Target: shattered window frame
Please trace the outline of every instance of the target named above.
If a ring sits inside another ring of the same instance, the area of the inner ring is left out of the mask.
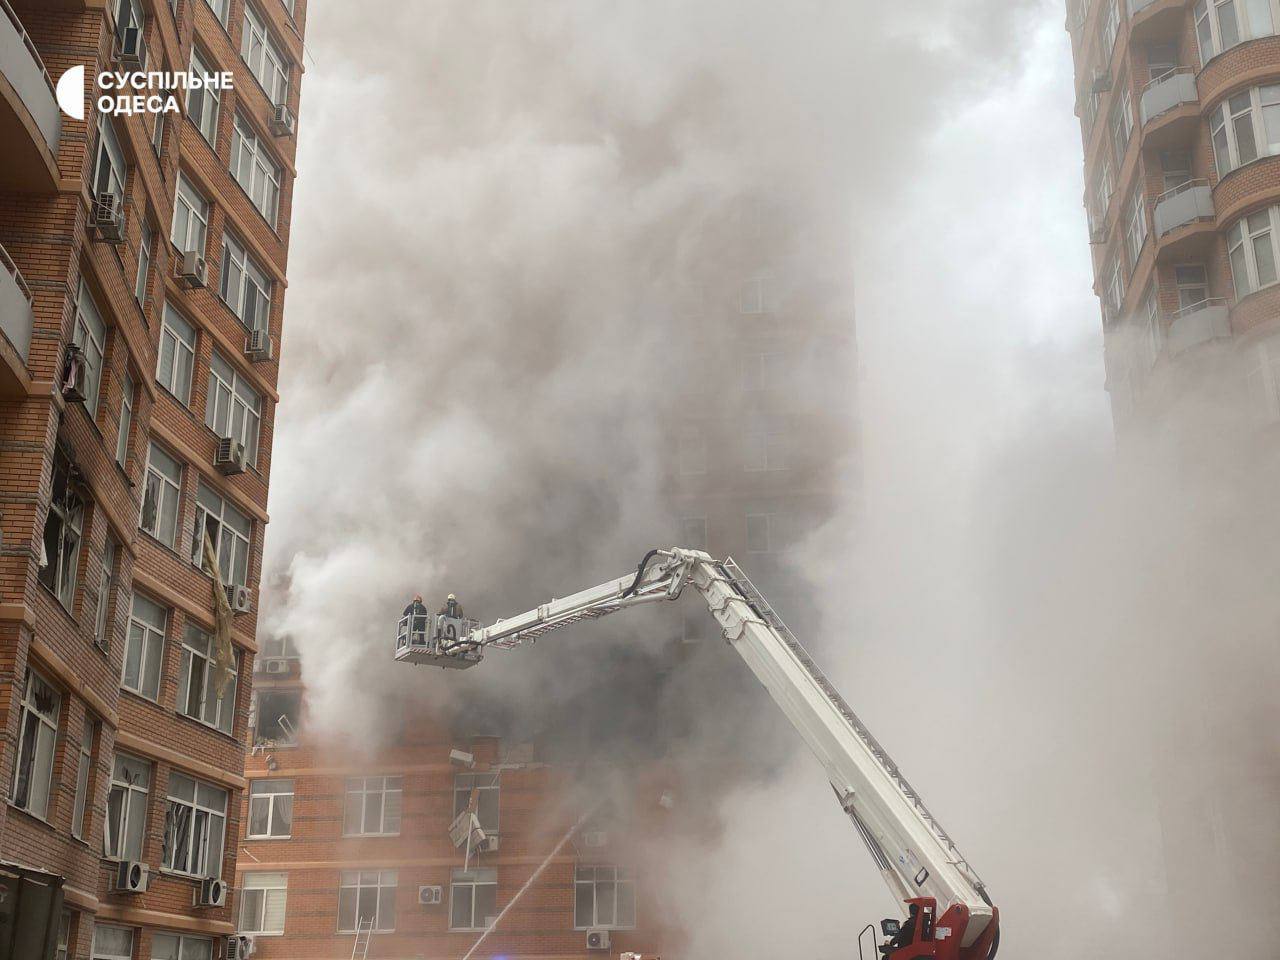
[[[469,803],[472,790],[478,793],[478,803],[477,814],[481,828],[488,836],[498,835],[500,828],[500,775],[496,773],[462,773],[455,775],[453,790],[453,819],[459,816]]]

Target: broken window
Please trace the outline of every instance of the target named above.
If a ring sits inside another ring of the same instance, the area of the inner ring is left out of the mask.
[[[231,736],[235,710],[237,686],[237,673],[233,662],[225,691],[219,696],[217,688],[218,673],[215,666],[214,636],[189,623],[184,632],[179,683],[179,710],[186,715]]]
[[[604,928],[630,928],[635,926],[636,906],[636,884],[634,872],[628,868],[605,865],[578,866],[575,871],[575,929]]]
[[[398,835],[400,831],[402,803],[402,788],[403,778],[398,776],[374,776],[347,779],[344,824],[344,835]]]
[[[116,540],[108,533],[100,561],[98,592],[95,610],[94,633],[94,643],[104,651],[108,649],[111,605],[111,601],[115,579],[115,566],[118,549]]]
[[[192,563],[204,570],[204,537],[208,535],[218,559],[220,575],[223,584],[245,586],[247,581],[251,531],[251,520],[230,505],[215,491],[202,482],[198,486],[192,545]]]
[[[482,830],[489,836],[496,835],[499,828],[499,773],[481,773],[479,774],[460,774],[455,777],[453,813],[454,819],[468,807],[473,791],[477,799],[476,813]]]
[[[145,826],[147,800],[151,768],[148,762],[123,754],[117,754],[114,761],[113,773],[107,804],[107,816],[104,831],[104,855],[109,858],[140,860],[142,856],[143,836]]]
[[[301,705],[301,693],[296,690],[263,690],[255,693],[255,745],[291,745],[297,743],[297,731],[299,726]]]
[[[398,875],[396,870],[342,871],[340,879],[338,921],[338,933],[355,933],[362,922],[372,921],[372,929],[379,932],[392,932],[395,927],[395,897]]]
[[[43,549],[42,563],[38,576],[39,581],[52,591],[63,606],[70,611],[73,605],[84,518],[84,504],[73,478],[73,468],[68,458],[59,451],[54,459],[52,493],[44,528],[42,545]]]
[[[163,866],[174,871],[200,877],[216,877],[221,876],[227,800],[227,791],[175,772],[170,775],[165,821]]]
[[[167,546],[173,548],[176,540],[182,471],[181,463],[152,442],[149,451],[148,463],[139,522],[140,528]]]
[[[452,872],[450,896],[450,930],[483,930],[489,927],[497,913],[496,900],[496,870],[492,868],[465,870],[455,868]]]
[[[26,673],[19,722],[19,743],[12,795],[13,805],[43,819],[47,813],[60,709],[60,696],[54,688],[36,673],[28,669]]]

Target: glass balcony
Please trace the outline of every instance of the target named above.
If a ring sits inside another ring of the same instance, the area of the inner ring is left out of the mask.
[[[56,189],[58,178],[57,154],[62,122],[56,99],[54,85],[36,49],[17,14],[7,0],[0,0],[0,142],[4,147],[0,152],[0,189],[33,192],[50,192]]]
[[[1210,298],[1182,309],[1173,315],[1167,336],[1167,348],[1170,355],[1175,356],[1189,349],[1212,340],[1231,337],[1228,302],[1221,298]]]
[[[1170,190],[1157,199],[1154,216],[1157,235],[1163,237],[1180,227],[1201,220],[1213,220],[1215,216],[1211,190],[1206,180],[1196,178]]]

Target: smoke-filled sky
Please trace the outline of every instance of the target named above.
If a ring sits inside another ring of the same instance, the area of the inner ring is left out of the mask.
[[[458,592],[474,612],[496,617],[620,574],[671,531],[651,529],[664,512],[660,463],[675,429],[659,373],[687,329],[668,317],[672,291],[708,260],[706,240],[744,191],[786,197],[800,217],[848,219],[847,279],[856,281],[859,399],[847,419],[861,451],[861,473],[830,522],[791,557],[816,590],[819,658],[960,842],[1006,913],[1005,957],[1133,956],[1160,939],[1190,957],[1192,942],[1160,924],[1175,895],[1194,900],[1199,934],[1259,951],[1241,912],[1278,891],[1273,822],[1259,811],[1275,799],[1274,709],[1266,692],[1276,628],[1274,522],[1251,523],[1260,498],[1251,461],[1194,462],[1176,474],[1141,457],[1125,471],[1116,464],[1081,196],[1080,140],[1062,6],[1052,0],[587,2],[317,2],[311,10],[264,595],[264,629],[291,632],[303,652],[316,727],[378,729],[387,691],[412,691],[453,708],[491,683],[505,698],[504,730],[535,704],[625,702],[608,684],[662,665],[639,627],[587,654],[588,632],[459,680],[389,664],[395,613],[413,591]],[[719,833],[704,851],[667,858],[668,908],[692,931],[691,958],[850,957],[859,927],[895,909],[810,758],[768,752],[767,774],[726,787]],[[692,713],[694,751],[725,742],[717,703],[698,716],[696,683],[665,694]],[[1273,838],[1251,853],[1207,834],[1216,817]],[[1201,849],[1218,850],[1228,874],[1192,869]],[[1180,836],[1170,794],[1201,810]],[[1232,803],[1209,801],[1226,776]]]

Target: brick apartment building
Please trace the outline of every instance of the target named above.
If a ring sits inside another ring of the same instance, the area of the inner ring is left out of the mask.
[[[276,394],[277,364],[288,246],[305,0],[0,0],[0,511],[0,723],[0,768],[8,802],[0,806],[0,859],[27,877],[18,906],[20,936],[30,937],[44,903],[38,881],[60,882],[65,910],[52,914],[56,960],[201,960],[222,957],[237,907],[233,893],[220,905],[213,880],[235,877],[256,616]],[[181,113],[114,115],[100,112],[93,78],[105,71],[231,71],[235,89],[177,92]],[[206,532],[234,613],[231,631],[235,676],[220,684],[214,583],[199,559]],[[83,122],[58,111],[53,81],[78,64],[88,75]],[[34,940],[25,939],[13,956],[43,957]],[[128,885],[150,875],[143,891]]]
[[[1137,436],[1186,439],[1198,451],[1218,435],[1248,435],[1250,445],[1261,450],[1280,424],[1280,96],[1280,5],[1270,0],[1236,3],[1209,0],[1073,0],[1067,4],[1085,156],[1085,201],[1104,331],[1107,384],[1123,453]],[[1231,745],[1247,740],[1250,730],[1234,729],[1209,696],[1181,703],[1175,733],[1185,755],[1153,776],[1167,871],[1152,881],[1171,921],[1164,932],[1187,953],[1215,951],[1216,935],[1195,917],[1225,914],[1251,885],[1269,844],[1266,827],[1244,811],[1273,808],[1274,786],[1264,763],[1245,764],[1231,758]],[[1223,898],[1209,903],[1205,890]],[[1230,798],[1219,787],[1231,783]]]

